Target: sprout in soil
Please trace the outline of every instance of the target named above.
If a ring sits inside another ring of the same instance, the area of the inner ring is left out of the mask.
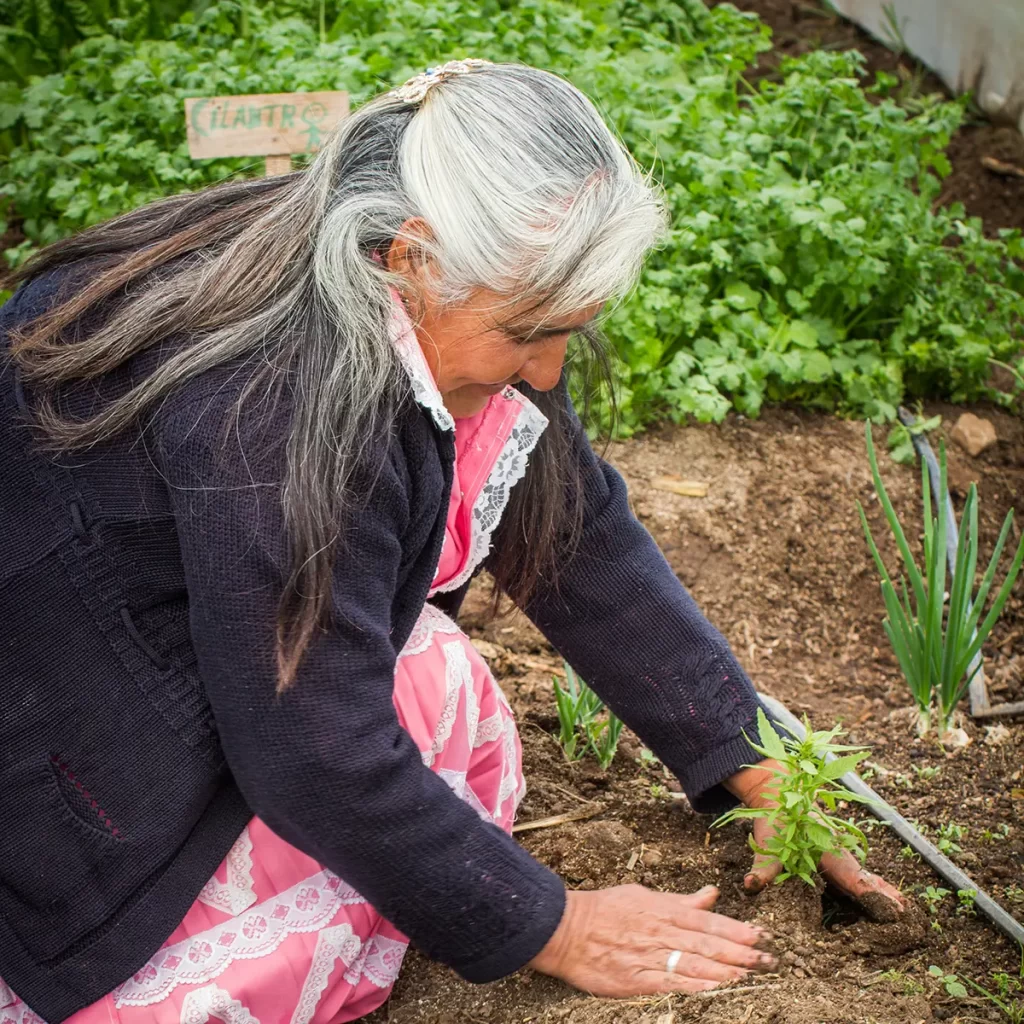
[[[723,814],[714,824],[720,826],[735,820],[765,818],[774,830],[761,848],[751,835],[750,845],[756,852],[777,858],[782,868],[775,882],[780,883],[796,876],[812,886],[822,855],[848,849],[864,862],[868,846],[864,833],[851,822],[835,815],[839,801],[869,803],[869,799],[850,792],[837,785],[835,781],[869,755],[869,750],[833,743],[843,730],[838,726],[829,731],[811,731],[805,715],[806,738],[779,736],[762,710],[758,709],[759,744],[747,737],[750,744],[758,753],[779,763],[767,788],[774,798],[775,806],[760,808],[736,807]],[[828,755],[841,755],[830,761]]]
[[[900,595],[882,559],[860,502],[857,506],[868,545],[881,577],[881,590],[887,613],[883,624],[919,711],[919,732],[923,735],[930,731],[932,708],[936,708],[938,737],[946,736],[956,706],[966,693],[974,673],[967,671],[993,628],[1009,596],[1024,559],[1024,535],[1020,541],[1005,580],[983,621],[981,615],[991,590],[997,565],[1013,523],[1013,510],[1008,511],[989,564],[976,595],[971,599],[978,559],[978,502],[976,486],[972,483],[965,502],[946,609],[946,514],[941,507],[933,518],[927,468],[922,462],[922,479],[925,529],[923,571],[917,564],[880,476],[869,423],[866,427],[867,450],[876,491],[900,553],[910,585],[900,578]],[[940,446],[940,494],[945,494],[948,484],[945,445]]]
[[[570,665],[565,661],[566,686],[563,690],[556,677],[552,677],[560,727],[559,741],[567,760],[571,762],[582,758],[588,749],[594,753],[603,769],[607,769],[614,758],[623,724],[610,710],[606,710],[604,703],[579,677]]]

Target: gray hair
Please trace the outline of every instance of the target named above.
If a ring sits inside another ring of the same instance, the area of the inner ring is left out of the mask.
[[[518,303],[531,298],[558,317],[626,294],[665,225],[661,197],[584,95],[559,76],[526,66],[498,63],[435,84],[416,105],[388,92],[368,102],[338,126],[307,170],[279,178],[236,182],[153,204],[43,250],[20,274],[23,279],[88,258],[100,269],[82,290],[28,327],[14,346],[15,357],[37,392],[36,417],[58,447],[79,448],[101,442],[134,424],[170,392],[209,368],[250,356],[262,366],[246,385],[242,400],[268,394],[267,377],[290,373],[296,397],[282,497],[294,560],[279,619],[279,685],[290,685],[302,654],[329,611],[330,576],[355,470],[391,424],[409,389],[389,336],[392,286],[402,285],[379,258],[408,220],[422,217],[432,236],[413,239],[430,256],[431,287],[443,303],[457,304],[482,287]],[[85,422],[68,422],[57,413],[56,390],[68,382],[100,376],[170,336],[187,338],[151,375]],[[86,337],[66,345],[64,335],[92,310],[114,299],[114,310]],[[520,526],[567,534],[551,508],[522,512]],[[520,598],[546,569],[536,558],[523,579],[502,581]],[[559,482],[546,471],[549,504]],[[559,457],[550,439],[548,461]],[[544,408],[558,418],[557,402]]]

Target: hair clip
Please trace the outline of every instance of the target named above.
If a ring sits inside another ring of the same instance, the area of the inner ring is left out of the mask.
[[[428,68],[427,71],[411,78],[400,87],[393,90],[391,94],[409,104],[420,104],[430,89],[439,83],[454,77],[467,74],[482,67],[491,65],[493,63],[484,59],[466,58],[468,59],[450,61],[440,66]]]

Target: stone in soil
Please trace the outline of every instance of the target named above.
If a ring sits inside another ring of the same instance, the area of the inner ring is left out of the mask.
[[[965,412],[959,417],[950,434],[951,438],[972,457],[976,457],[995,444],[998,440],[994,426],[989,420],[981,418],[969,412]]]

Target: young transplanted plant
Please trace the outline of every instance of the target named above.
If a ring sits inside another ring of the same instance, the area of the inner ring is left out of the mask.
[[[559,741],[567,760],[571,762],[582,758],[588,749],[594,753],[603,769],[607,769],[615,755],[623,724],[609,709],[605,715],[606,708],[600,697],[589,688],[568,663],[564,662],[566,686],[563,690],[556,677],[552,677],[560,726]]]
[[[966,692],[976,669],[969,673],[969,668],[995,624],[1009,596],[1024,559],[1024,535],[1020,541],[1006,577],[983,621],[979,621],[993,583],[995,571],[1013,523],[1013,510],[1008,511],[990,561],[974,599],[972,593],[978,561],[978,501],[976,485],[972,483],[965,501],[946,610],[947,522],[944,508],[933,518],[927,466],[922,463],[924,519],[924,567],[919,569],[881,478],[868,422],[865,427],[868,456],[876,491],[905,566],[911,589],[900,579],[901,597],[882,559],[860,501],[857,505],[867,542],[881,577],[881,588],[887,614],[883,624],[919,711],[919,733],[924,736],[930,729],[933,705],[937,713],[936,727],[940,738],[948,732],[955,708]],[[947,464],[944,444],[940,446],[940,494],[947,493]]]
[[[767,788],[776,798],[777,806],[760,808],[736,807],[723,814],[714,824],[720,826],[739,819],[766,818],[774,831],[761,848],[751,835],[749,842],[754,851],[777,858],[783,869],[774,881],[781,883],[796,876],[812,886],[822,856],[848,849],[863,863],[867,852],[867,841],[863,832],[852,822],[834,815],[840,801],[868,803],[868,799],[838,786],[835,782],[871,753],[862,748],[832,742],[843,733],[839,725],[828,731],[811,731],[805,715],[806,735],[804,739],[779,735],[759,708],[758,717],[759,744],[747,737],[749,743],[759,754],[780,764]]]

